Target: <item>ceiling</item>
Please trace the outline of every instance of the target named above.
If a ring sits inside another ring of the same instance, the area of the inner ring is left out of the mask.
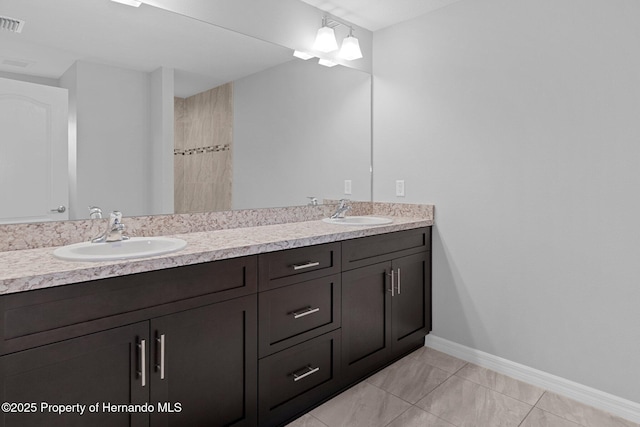
[[[342,19],[369,30],[374,31],[402,22],[447,6],[462,0],[302,0],[302,1]]]
[[[291,50],[190,18],[146,5],[136,8],[104,0],[0,0],[0,15],[26,21],[21,34],[0,30],[0,71],[16,74],[24,74],[57,80],[75,61],[81,60],[146,72],[150,72],[160,67],[176,69],[176,96],[185,97],[271,67],[292,59]]]

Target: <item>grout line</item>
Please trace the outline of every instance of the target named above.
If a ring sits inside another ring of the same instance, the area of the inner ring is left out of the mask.
[[[487,368],[482,367],[478,365],[473,365],[487,370],[496,374],[504,376],[517,382],[543,390],[543,393],[539,397],[534,404],[528,402],[500,391],[490,386],[485,385],[473,380],[474,379],[467,378],[457,375],[463,368],[462,368],[455,373],[457,377],[468,381],[484,387],[495,392],[503,395],[510,398],[531,406],[535,406],[539,402],[542,397],[547,391],[539,387],[534,386],[528,383],[516,379]]]
[[[407,409],[403,411],[391,420],[389,423],[385,424],[385,427],[390,425],[391,424],[397,419],[413,407],[413,405],[407,408]]]
[[[536,406],[538,403],[542,398],[542,396],[546,393],[546,389],[537,400],[530,410],[529,411],[518,425],[518,427],[520,427],[524,422],[527,418],[532,412],[535,408],[542,410]]]

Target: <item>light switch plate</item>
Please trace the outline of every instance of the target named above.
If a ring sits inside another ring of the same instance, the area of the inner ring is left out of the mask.
[[[396,196],[400,197],[404,197],[405,195],[405,181],[403,180],[396,180]]]
[[[350,180],[345,180],[344,183],[344,194],[347,195],[351,195],[352,193],[352,181]]]

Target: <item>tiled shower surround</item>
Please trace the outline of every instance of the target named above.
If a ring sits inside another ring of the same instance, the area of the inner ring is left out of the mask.
[[[129,217],[123,219],[127,235],[148,237],[172,234],[180,234],[238,228],[318,220],[330,216],[335,210],[338,204],[334,201],[327,201],[319,206],[299,206],[280,208],[271,208],[185,214]],[[87,241],[105,230],[108,219],[99,220],[82,220],[0,225],[0,252],[58,246]],[[347,215],[376,215],[418,217],[432,220],[434,216],[434,205],[395,204],[391,203],[351,202],[352,208]]]

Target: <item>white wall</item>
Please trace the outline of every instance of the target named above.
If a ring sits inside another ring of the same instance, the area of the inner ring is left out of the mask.
[[[374,200],[433,203],[437,206],[434,246],[434,335],[597,388],[640,403],[640,230],[638,226],[640,175],[640,25],[640,3],[635,0],[541,0],[533,1],[489,0],[463,2],[374,33]],[[406,199],[394,197],[394,180],[406,179]]]
[[[371,78],[369,74],[339,66],[327,68],[310,61],[294,60],[234,82],[233,179],[233,209],[286,206],[305,204],[307,196],[337,199],[370,200]],[[345,179],[352,180],[352,195],[346,196],[343,192]]]
[[[75,80],[62,76],[61,83],[75,86],[70,89],[70,96],[76,96],[70,102],[70,110],[75,111],[76,120],[75,201],[73,208],[80,219],[88,217],[88,206],[97,205],[106,213],[113,210],[121,210],[125,216],[144,215],[151,213],[152,186],[150,180],[150,143],[151,139],[150,124],[150,74],[121,68],[80,61],[74,65]]]

